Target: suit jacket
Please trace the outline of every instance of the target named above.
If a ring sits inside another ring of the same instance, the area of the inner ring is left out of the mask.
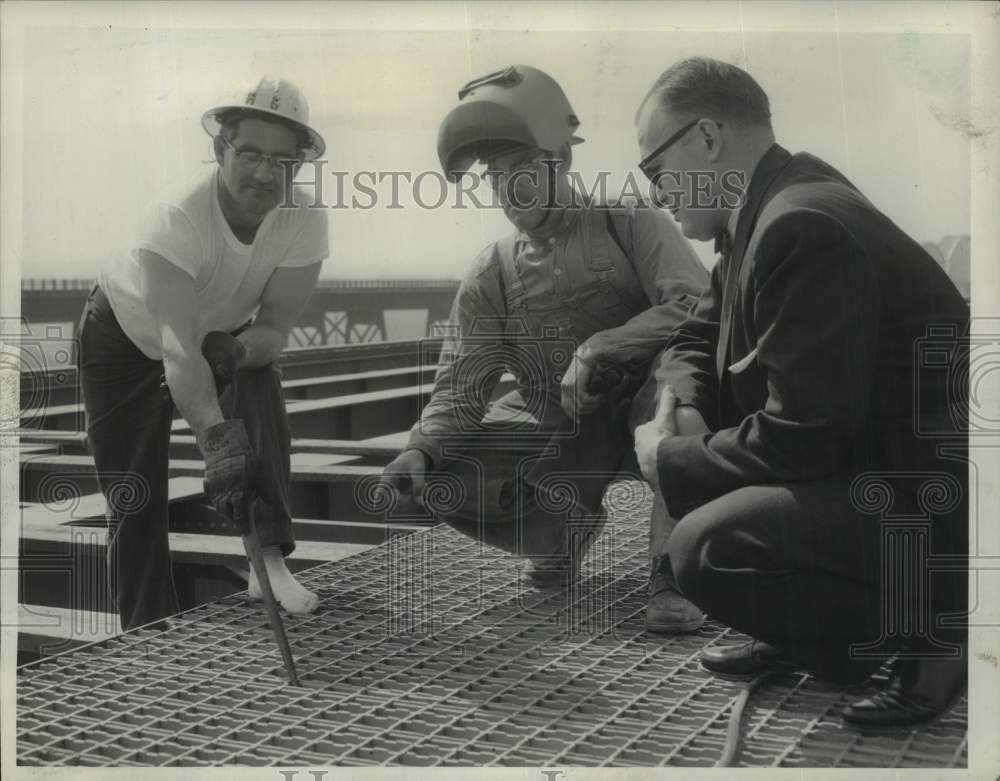
[[[712,430],[712,435],[665,438],[658,449],[659,478],[670,510],[675,515],[743,486],[816,480],[840,473],[942,469],[937,447],[944,437],[963,442],[967,418],[962,349],[966,342],[970,310],[953,283],[930,256],[877,209],[839,172],[810,154],[791,154],[774,144],[755,169],[737,224],[732,249],[713,269],[710,285],[689,318],[670,336],[656,378],[674,387],[679,403],[696,406]],[[924,361],[922,354],[944,341],[948,360]]]

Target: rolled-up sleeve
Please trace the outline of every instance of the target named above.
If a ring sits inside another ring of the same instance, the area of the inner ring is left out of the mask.
[[[439,459],[441,442],[455,434],[474,431],[479,428],[492,394],[505,368],[504,334],[506,325],[506,308],[495,245],[491,245],[480,255],[472,271],[461,283],[452,307],[438,363],[431,398],[411,430],[407,449],[421,449],[434,463]]]
[[[634,316],[622,325],[594,333],[581,347],[580,354],[584,359],[607,360],[619,363],[644,363],[662,349],[672,331],[684,321],[707,286],[708,273],[671,218],[662,210],[646,206],[630,207],[626,213],[628,229],[626,238],[634,270],[650,303],[650,308]]]

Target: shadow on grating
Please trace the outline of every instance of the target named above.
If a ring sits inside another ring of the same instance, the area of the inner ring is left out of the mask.
[[[284,618],[304,687],[288,686],[264,611],[242,593],[174,617],[167,632],[138,631],[18,669],[17,755],[21,765],[147,766],[224,765],[712,766],[722,752],[730,705],[742,686],[702,672],[697,655],[706,644],[740,637],[711,620],[695,634],[657,638],[644,634],[648,494],[611,509],[614,520],[591,552],[582,581],[568,593],[540,595],[520,588],[520,562],[441,527],[397,539],[357,556],[313,568],[300,576],[322,599],[315,615]],[[965,698],[944,718],[924,729],[866,735],[841,723],[838,711],[856,696],[798,673],[773,678],[751,698],[744,716],[740,765],[800,767],[964,767],[967,761]]]

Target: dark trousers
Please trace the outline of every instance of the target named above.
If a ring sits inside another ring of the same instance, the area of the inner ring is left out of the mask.
[[[86,413],[88,447],[94,459],[102,492],[107,500],[109,582],[123,628],[129,629],[162,619],[179,611],[172,573],[168,539],[168,458],[174,405],[160,394],[163,361],[149,359],[129,340],[118,323],[103,292],[95,286],[84,309],[79,330],[79,372]],[[220,398],[222,409],[245,422],[251,446],[259,462],[270,502],[254,501],[255,522],[264,546],[280,545],[285,556],[295,548],[288,502],[290,475],[290,438],[280,376],[273,364],[258,369],[239,370],[235,386],[227,387]]]
[[[707,503],[681,518],[665,546],[679,586],[685,595],[714,618],[746,634],[779,647],[813,673],[833,680],[857,680],[875,670],[885,658],[858,656],[861,646],[882,647],[888,653],[903,648],[933,650],[961,640],[965,629],[935,627],[935,617],[964,611],[965,573],[930,577],[932,602],[914,606],[913,583],[898,582],[906,567],[920,567],[915,545],[887,558],[883,540],[885,524],[878,515],[861,512],[851,504],[849,478],[834,478],[818,482],[744,487]],[[960,519],[954,516],[935,520],[931,533],[936,553],[965,553],[961,533],[945,534],[948,525]],[[906,617],[892,612],[900,603],[915,607]],[[924,625],[930,636],[921,636],[917,629]]]

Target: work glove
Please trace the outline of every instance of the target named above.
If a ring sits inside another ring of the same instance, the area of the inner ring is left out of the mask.
[[[421,449],[409,449],[404,451],[385,467],[382,476],[382,482],[391,486],[401,493],[411,495],[416,504],[422,504],[422,496],[427,468],[427,458]]]
[[[221,394],[226,387],[231,384],[239,366],[245,358],[246,352],[242,344],[239,340],[227,333],[219,331],[213,331],[208,333],[203,341],[201,349],[202,354],[212,371],[216,386],[217,394]],[[164,374],[160,375],[160,394],[165,402],[173,401]]]
[[[610,415],[610,435],[612,439],[607,445],[621,447],[624,453],[632,447],[632,440],[629,419],[633,397],[642,382],[640,375],[623,366],[601,362],[595,367],[590,384],[590,391],[600,396],[604,401],[602,415]]]
[[[575,354],[571,363],[564,374],[560,384],[561,396],[560,402],[563,409],[570,418],[575,419],[580,416],[594,413],[601,406],[603,398],[593,392],[591,380],[594,367],[592,363]]]
[[[226,332],[218,331],[212,331],[206,335],[201,348],[202,354],[212,371],[219,391],[232,382],[239,366],[246,357],[245,348],[239,340]]]
[[[590,379],[588,388],[589,392],[605,399],[612,416],[613,427],[617,431],[624,432],[631,403],[637,385],[635,377],[629,372],[619,366],[600,363],[595,369]]]
[[[204,488],[207,496],[217,511],[232,522],[242,536],[249,532],[248,505],[258,493],[256,466],[243,421],[239,419],[222,421],[206,429],[198,439],[205,462]]]

